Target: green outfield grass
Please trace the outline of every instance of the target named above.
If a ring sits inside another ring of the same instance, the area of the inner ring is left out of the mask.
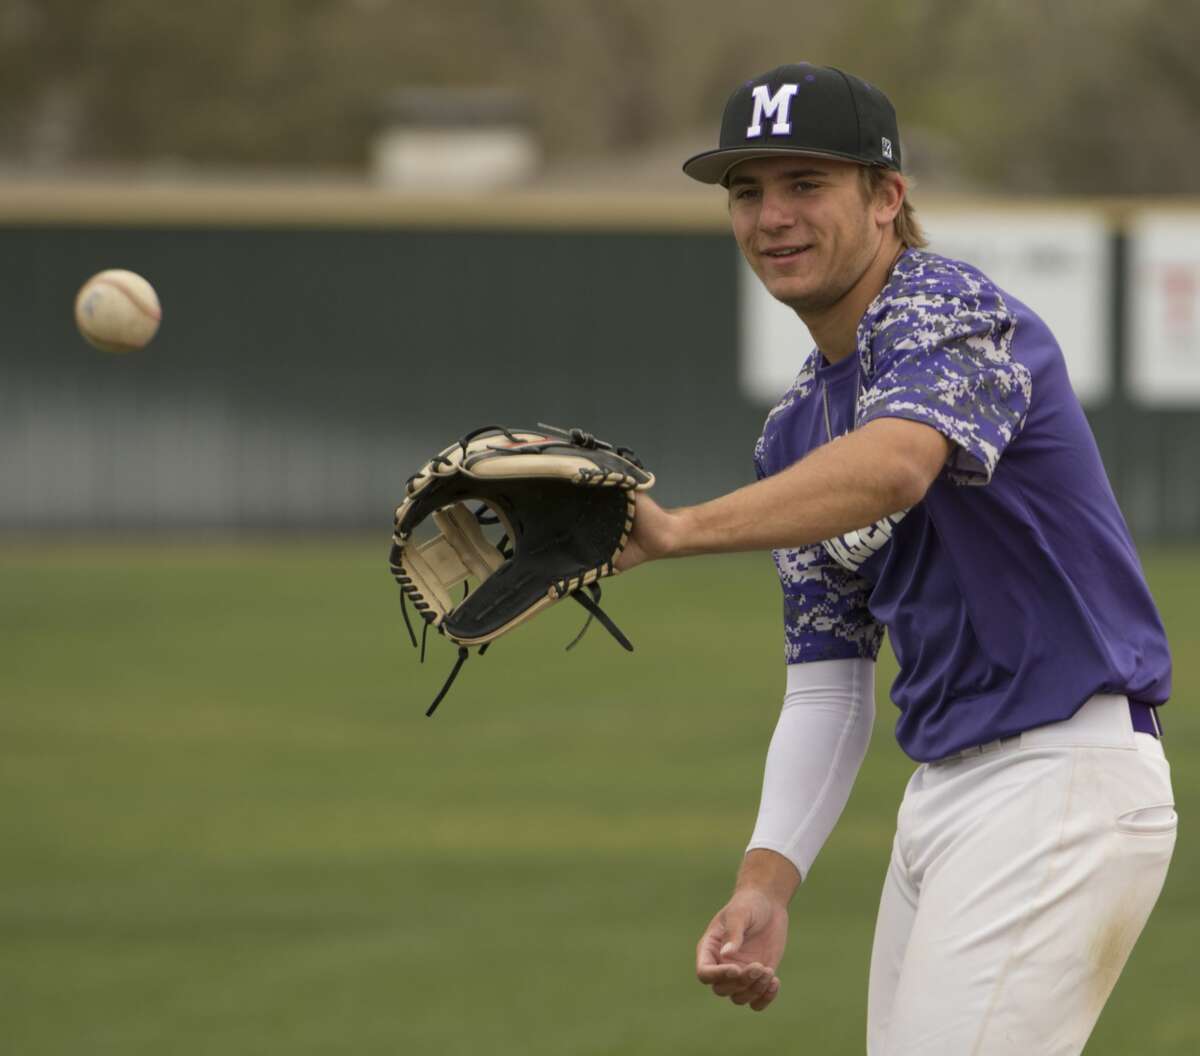
[[[693,943],[726,894],[753,821],[762,763],[783,684],[777,584],[765,557],[703,559],[651,567],[610,585],[609,610],[638,646],[630,657],[596,627],[570,656],[560,652],[580,624],[576,606],[562,606],[470,662],[434,720],[422,715],[454,658],[446,643],[432,640],[424,669],[407,645],[382,539],[373,545],[0,547],[0,1051],[13,1056],[399,1054],[857,1054],[863,1051],[866,973],[873,916],[900,793],[911,767],[890,736],[895,709],[882,698],[876,737],[846,815],[796,900],[780,1001],[761,1017],[712,998],[693,978]],[[1200,550],[1151,552],[1146,563],[1176,651],[1176,697],[1165,715],[1183,830],[1165,894],[1095,1034],[1088,1056],[1200,1052],[1200,1015],[1188,999],[1200,928],[1191,822],[1200,808]]]

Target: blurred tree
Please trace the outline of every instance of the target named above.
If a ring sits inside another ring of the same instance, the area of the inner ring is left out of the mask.
[[[895,101],[918,174],[932,179],[952,169],[987,187],[1034,192],[1195,192],[1200,148],[1192,132],[1200,115],[1200,5],[1179,0],[844,0],[838,5],[782,5],[761,0],[442,0],[208,0],[202,5],[152,0],[0,0],[0,162],[27,167],[113,162],[339,167],[362,165],[383,98],[402,86],[502,87],[524,93],[550,158],[598,156],[697,133],[713,136],[724,97],[738,79],[782,62],[805,59],[847,67],[884,87]]]

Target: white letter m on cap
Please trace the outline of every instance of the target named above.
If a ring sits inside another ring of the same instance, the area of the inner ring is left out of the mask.
[[[791,130],[789,112],[791,100],[798,90],[798,84],[782,84],[774,96],[769,95],[769,85],[756,85],[753,90],[754,106],[751,126],[747,127],[746,138],[753,138],[762,135],[762,122],[764,118],[775,118],[771,131],[771,135],[789,135]]]

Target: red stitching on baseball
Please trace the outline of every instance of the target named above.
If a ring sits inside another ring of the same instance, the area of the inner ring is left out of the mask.
[[[109,285],[125,295],[139,311],[157,322],[161,322],[161,308],[156,308],[141,301],[136,293],[118,280],[110,277],[96,279],[94,285]]]

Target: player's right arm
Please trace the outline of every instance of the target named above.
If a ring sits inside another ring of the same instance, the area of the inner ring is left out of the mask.
[[[697,978],[719,995],[757,1010],[765,1009],[780,990],[775,974],[786,946],[789,902],[842,813],[868,746],[874,718],[874,659],[850,658],[789,665],[788,688],[767,756],[758,818],[731,897],[706,928],[697,946]]]

